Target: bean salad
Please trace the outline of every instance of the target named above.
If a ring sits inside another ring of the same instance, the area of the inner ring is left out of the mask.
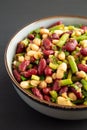
[[[17,44],[15,55],[14,55],[12,63],[12,68],[13,74],[15,78],[22,88],[27,90],[30,94],[31,93],[40,99],[48,102],[52,102],[61,105],[73,106],[78,105],[87,105],[87,26],[85,25],[66,25],[61,21],[59,21],[47,27],[41,27],[36,29],[31,32],[23,39],[18,43]]]

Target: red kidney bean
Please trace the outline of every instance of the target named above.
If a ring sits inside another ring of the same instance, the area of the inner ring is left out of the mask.
[[[50,102],[51,101],[50,96],[46,95],[45,94],[43,98],[47,101]]]
[[[43,50],[43,52],[45,56],[48,56],[55,53],[54,52],[53,50]]]
[[[61,89],[59,90],[59,94],[61,94],[68,91],[68,87],[66,86],[65,86],[61,87]]]
[[[76,92],[76,95],[78,99],[82,99],[82,93],[80,92]]]
[[[87,65],[83,64],[78,64],[77,67],[78,65],[78,69],[83,71],[87,73]]]
[[[34,87],[33,89],[32,87],[32,90],[33,94],[39,98],[39,99],[43,100],[43,96],[40,91],[39,89]]]
[[[78,91],[74,88],[72,87],[70,88],[73,93],[75,94],[78,99],[82,99],[82,93],[80,92],[76,92]]]
[[[45,49],[50,50],[52,48],[52,44],[50,40],[47,38],[42,41],[44,42],[42,42]]]
[[[35,62],[36,59],[32,56],[30,59],[31,64],[32,63]]]
[[[75,39],[69,39],[71,40],[67,41],[63,49],[67,50],[67,51],[71,52],[75,50],[78,43],[77,42]]]
[[[58,21],[54,23],[48,27],[48,28],[58,25],[62,24],[62,21]]]
[[[58,91],[60,90],[60,88],[58,80],[55,80],[52,88],[53,90]]]
[[[46,60],[47,64],[51,63],[50,62],[50,59],[48,57]]]
[[[87,26],[84,26],[84,25],[80,28],[83,29],[85,32],[87,30]]]
[[[59,39],[59,36],[55,33],[53,33],[51,37],[53,39]]]
[[[29,34],[28,37],[31,41],[32,40],[34,39],[34,35],[33,34]]]
[[[13,74],[17,81],[20,82],[21,80],[21,76],[19,72],[18,73],[17,69],[14,69],[13,72]]]
[[[48,66],[47,66],[44,71],[45,75],[50,75],[48,76],[52,75],[52,69]]]
[[[33,68],[26,71],[22,72],[21,71],[21,75],[22,75],[27,78],[28,78],[33,75],[36,75],[37,73],[37,69]]]
[[[43,93],[48,95],[51,89],[50,87],[45,87],[47,88],[43,88],[42,91]]]
[[[41,75],[42,75],[46,66],[46,60],[43,58],[42,60],[41,58],[38,66],[38,74]]]
[[[87,56],[87,48],[82,48],[80,51],[80,52],[83,56]]]
[[[30,63],[30,61],[28,60],[24,60],[19,66],[19,71],[25,71],[27,67]]]
[[[16,54],[21,53],[25,51],[25,45],[24,44],[20,42],[20,43],[17,44]]]

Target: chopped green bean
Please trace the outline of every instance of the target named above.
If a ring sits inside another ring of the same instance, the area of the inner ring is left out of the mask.
[[[63,79],[65,80],[60,80],[59,83],[60,86],[71,85],[73,83],[71,79]]]
[[[84,79],[82,79],[81,82],[83,86],[84,90],[86,90],[87,92],[87,81]]]
[[[61,25],[52,26],[54,27],[49,28],[49,31],[52,31],[59,30],[64,28],[64,24],[59,24]]]
[[[62,35],[57,44],[58,47],[62,48],[62,47],[66,42],[69,37],[69,35],[70,34],[66,33]]]
[[[71,54],[70,56],[69,54],[68,59],[72,72],[75,73],[78,71],[77,65],[73,56]]]

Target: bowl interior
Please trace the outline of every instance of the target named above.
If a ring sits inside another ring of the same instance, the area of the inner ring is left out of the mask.
[[[86,25],[87,23],[87,19],[83,17],[78,17],[62,16],[54,16],[56,17],[51,17],[42,19],[32,23],[28,25],[22,29],[12,38],[7,47],[5,54],[5,61],[7,70],[9,75],[10,75],[11,79],[14,79],[13,81],[15,85],[15,79],[13,75],[12,72],[12,60],[15,53],[16,47],[18,42],[20,41],[28,35],[30,31],[31,32],[33,30],[34,30],[40,27],[44,27],[42,26],[47,27],[51,25],[51,24],[56,22],[57,21],[61,21],[65,24],[67,25],[70,24],[68,25],[75,24],[82,24]]]

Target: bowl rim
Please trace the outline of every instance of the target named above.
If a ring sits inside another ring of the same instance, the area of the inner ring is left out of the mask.
[[[19,32],[25,28],[25,27],[30,26],[33,24],[35,24],[41,21],[49,19],[58,18],[78,18],[82,19],[87,20],[87,17],[86,16],[82,16],[70,15],[59,15],[57,16],[50,16],[39,19],[36,20],[31,22],[32,23],[29,23],[17,31],[12,37],[7,44],[5,49],[4,58],[5,67],[8,74],[11,80],[16,87],[18,89],[26,96],[32,100],[36,102],[46,106],[49,107],[56,109],[62,109],[68,111],[66,110],[71,110],[69,111],[74,110],[85,110],[86,109],[87,111],[87,106],[85,105],[69,106],[61,105],[54,103],[39,99],[39,98],[30,93],[26,90],[20,87],[19,83],[18,83],[14,77],[10,72],[7,62],[7,51],[9,47],[11,41],[18,33]]]

